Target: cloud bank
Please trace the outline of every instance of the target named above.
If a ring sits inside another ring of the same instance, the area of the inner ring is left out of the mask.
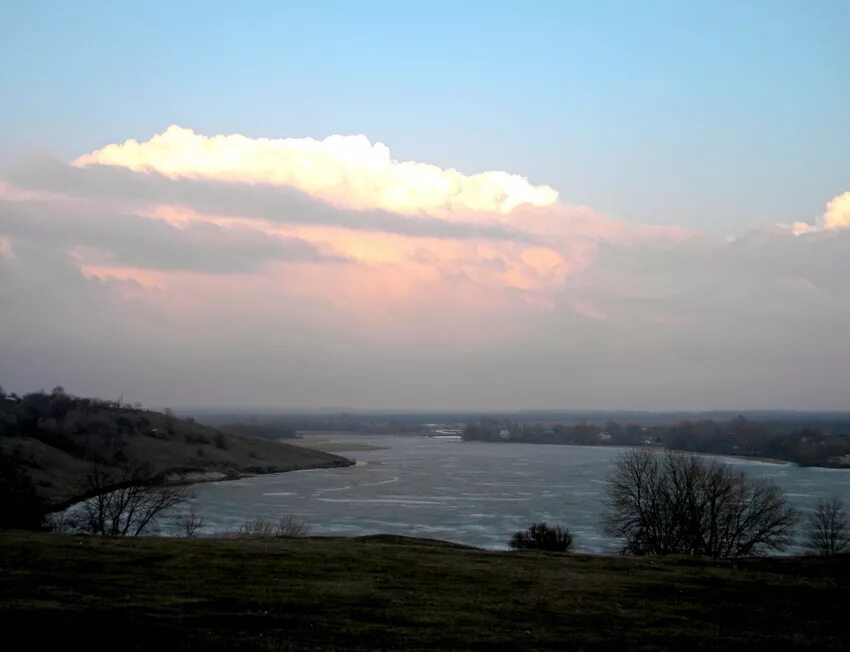
[[[117,386],[127,396],[153,404],[291,407],[336,406],[371,408],[647,408],[848,407],[843,389],[850,380],[850,347],[839,335],[850,329],[850,192],[832,199],[817,222],[752,229],[729,242],[670,226],[637,225],[559,200],[556,191],[507,172],[462,173],[423,163],[394,161],[388,149],[361,136],[332,136],[323,140],[204,136],[173,126],[147,141],[109,145],[67,163],[42,156],[18,161],[0,174],[0,382],[20,391],[60,383],[77,392],[108,395]]]

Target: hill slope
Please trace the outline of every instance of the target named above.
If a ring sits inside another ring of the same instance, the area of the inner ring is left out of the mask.
[[[80,482],[93,463],[115,466],[131,461],[145,461],[161,474],[219,473],[232,478],[242,474],[278,472],[300,469],[351,465],[349,460],[332,454],[242,434],[223,431],[172,415],[95,399],[77,398],[60,391],[25,395],[22,399],[0,396],[0,454],[12,456],[27,468],[40,495],[56,506],[81,494]]]
[[[8,640],[24,640],[35,649],[172,650],[531,650],[742,650],[753,651],[850,649],[845,610],[850,601],[850,559],[781,558],[726,561],[569,556],[553,554],[488,552],[436,542],[388,537],[358,539],[240,540],[113,539],[36,534],[0,533],[0,626]]]

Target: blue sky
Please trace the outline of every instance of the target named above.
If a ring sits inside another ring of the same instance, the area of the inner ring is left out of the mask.
[[[635,222],[670,223],[722,231],[759,219],[789,221],[814,217],[827,199],[845,188],[850,171],[850,2],[786,2],[505,2],[209,3],[5,3],[0,12],[0,55],[5,63],[0,75],[3,158],[31,146],[64,158],[130,137],[146,138],[174,122],[208,134],[235,132],[270,137],[361,133],[388,144],[397,158],[427,161],[464,170],[507,169],[560,189],[562,197]]]

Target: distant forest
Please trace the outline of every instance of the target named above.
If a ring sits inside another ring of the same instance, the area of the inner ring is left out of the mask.
[[[331,412],[299,413],[249,412],[195,413],[199,421],[232,431],[270,438],[296,437],[299,432],[331,431],[364,434],[429,434],[441,431],[462,431],[465,440],[553,444],[628,446],[653,446],[692,452],[769,458],[794,462],[806,466],[850,467],[850,412],[808,412],[765,410],[738,414],[732,412],[561,411],[517,412],[486,415],[458,412]]]
[[[553,444],[628,446],[655,446],[690,452],[770,458],[794,462],[804,466],[824,466],[850,469],[850,415],[846,415],[844,420],[802,421],[797,416],[784,419],[759,421],[740,416],[722,422],[709,419],[693,421],[685,420],[674,424],[648,425],[630,423],[623,425],[611,419],[601,425],[585,422],[574,424],[551,423],[484,418],[465,426],[462,437],[467,440]]]

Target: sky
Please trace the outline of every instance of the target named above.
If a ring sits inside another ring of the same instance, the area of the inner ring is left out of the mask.
[[[191,3],[11,2],[0,6],[0,366],[0,385],[17,392],[62,385],[74,393],[125,397],[155,406],[404,409],[849,409],[850,275],[850,4],[841,0],[763,2],[528,2]]]

